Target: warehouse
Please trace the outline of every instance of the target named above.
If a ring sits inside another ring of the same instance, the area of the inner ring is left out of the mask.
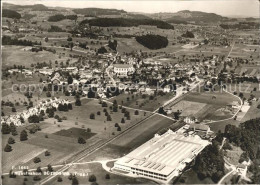
[[[127,155],[119,159],[115,164],[113,168],[114,170],[127,172],[131,176],[139,176],[149,178],[154,180],[167,182],[171,180],[173,177],[178,176],[185,167],[187,163],[191,162],[210,142],[202,139],[196,135],[190,136],[186,136],[182,133],[179,133],[168,130],[165,134],[161,135],[156,134],[155,137],[145,143]]]

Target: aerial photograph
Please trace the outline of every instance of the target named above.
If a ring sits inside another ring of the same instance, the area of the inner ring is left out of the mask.
[[[260,10],[259,0],[123,0],[3,0],[1,4],[1,157],[1,185],[97,185],[176,184],[180,185],[193,184],[260,184]]]

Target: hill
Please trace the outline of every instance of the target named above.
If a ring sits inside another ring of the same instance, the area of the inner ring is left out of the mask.
[[[47,7],[46,6],[41,4],[27,5],[17,5],[9,3],[3,3],[3,7],[14,10],[17,10],[30,9],[33,11],[56,11],[55,9],[51,9]]]
[[[2,16],[4,17],[11,18],[20,19],[21,18],[21,14],[20,14],[17,12],[13,10],[5,9],[3,9],[2,12]]]
[[[171,16],[168,15],[166,19],[165,17],[165,21],[170,23],[174,23],[174,21],[184,21],[184,23],[187,22],[204,23],[214,23],[228,19],[228,18],[222,16],[214,13],[209,13],[198,11],[194,11],[185,10],[175,13],[171,14]]]
[[[127,12],[123,10],[111,9],[94,8],[84,8],[82,9],[76,9],[72,10],[77,14],[80,14],[88,16],[92,16],[107,15],[119,15],[123,13],[127,13]]]
[[[135,26],[144,25],[157,26],[157,28],[166,29],[174,29],[174,26],[170,25],[170,24],[163,21],[151,19],[136,19],[118,18],[96,18],[98,19],[94,19],[88,20],[89,19],[84,20],[80,23],[81,25],[88,24],[91,26],[108,27],[116,26],[121,27],[131,27]]]
[[[165,37],[158,35],[153,35],[149,34],[149,35],[138,36],[136,37],[136,41],[142,45],[150,49],[159,49],[167,47],[168,43],[168,39]]]

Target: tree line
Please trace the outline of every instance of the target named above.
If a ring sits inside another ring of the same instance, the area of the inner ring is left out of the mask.
[[[35,42],[27,40],[20,40],[17,38],[12,38],[9,36],[3,36],[2,39],[2,44],[5,45],[17,45],[26,46],[41,45],[41,42],[39,42],[35,41]]]
[[[136,27],[142,25],[158,26],[157,27],[157,28],[166,29],[174,29],[174,26],[170,24],[163,21],[151,19],[135,19],[117,18],[99,18],[95,19],[86,19],[84,20],[80,23],[81,25],[88,24],[91,26],[108,27],[116,27],[114,26],[123,27],[131,27],[135,26]]]
[[[50,16],[48,19],[49,22],[56,22],[61,21],[65,19],[76,20],[77,19],[77,15],[66,15],[66,16],[62,14],[55,14],[57,15]]]

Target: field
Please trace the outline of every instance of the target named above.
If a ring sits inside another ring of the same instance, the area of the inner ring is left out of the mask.
[[[198,119],[202,121],[203,120],[217,120],[224,119],[232,117],[233,113],[227,110],[225,106],[235,101],[239,101],[239,99],[227,93],[223,92],[207,92],[204,91],[200,92],[191,92],[183,97],[183,99],[176,103],[176,102],[171,103],[167,108],[171,107],[171,109],[175,111],[179,110],[183,110],[181,116],[194,116]]]
[[[154,115],[146,120],[141,124],[131,130],[127,133],[117,138],[109,144],[107,146],[103,147],[94,153],[82,160],[86,162],[92,160],[104,160],[113,159],[121,157],[126,154],[127,154],[139,146],[153,137],[154,137],[154,134],[163,129],[171,126],[172,129],[176,129],[183,125],[181,122],[173,123],[173,121],[171,120],[158,115]]]
[[[75,128],[71,128],[66,130],[61,130],[55,133],[57,135],[64,136],[72,138],[76,138],[81,137],[85,139],[88,139],[95,135],[95,133],[90,133],[86,132],[86,130],[85,129]]]
[[[232,51],[230,55],[230,57],[235,57],[248,58],[252,55],[253,60],[254,59],[258,59],[257,58],[259,55],[259,46],[252,46],[241,44],[235,44],[235,46],[234,46]]]
[[[182,116],[189,116],[197,114],[198,112],[206,106],[206,104],[204,103],[195,102],[182,100],[182,101],[179,102],[171,107],[171,109],[173,112],[177,112],[178,110],[182,112],[181,115]]]
[[[73,155],[81,150],[110,137],[119,133],[114,125],[117,122],[123,130],[135,122],[136,122],[145,117],[141,111],[139,115],[134,115],[134,110],[129,110],[131,116],[131,120],[124,120],[127,123],[121,124],[121,118],[124,117],[122,113],[114,113],[110,112],[113,121],[106,121],[103,110],[97,100],[82,100],[82,106],[80,107],[73,106],[73,110],[66,112],[55,112],[61,117],[65,116],[68,118],[62,122],[58,122],[51,118],[44,120],[44,122],[40,123],[41,130],[34,134],[29,134],[29,140],[21,142],[19,140],[19,135],[13,137],[17,143],[13,144],[13,151],[9,153],[4,152],[3,157],[4,161],[6,162],[3,167],[3,171],[8,171],[12,165],[16,166],[19,164],[27,165],[31,168],[41,166],[45,166],[48,164],[60,164],[69,159]],[[101,116],[96,116],[96,120],[90,120],[89,116],[92,111],[95,115],[97,111],[101,112]],[[86,144],[82,145],[77,143],[77,138],[80,136],[86,138]],[[32,159],[37,156],[43,160],[39,163],[35,164]],[[3,146],[4,147],[10,135],[3,135]],[[48,157],[44,156],[44,151],[48,150],[52,154]],[[86,133],[86,128],[90,128],[92,132]],[[18,134],[24,127],[19,127]],[[48,138],[45,138],[47,134]]]
[[[172,93],[168,93],[164,95],[163,96],[159,95],[156,96],[152,95],[154,98],[152,99],[151,100],[149,95],[145,95],[143,96],[140,94],[121,94],[110,99],[108,100],[112,103],[115,99],[118,103],[119,104],[128,107],[149,111],[153,111],[160,107],[161,106],[170,99],[174,97],[174,94]]]
[[[69,134],[62,136],[55,134],[48,134],[43,131],[39,131],[34,134],[28,134],[28,141],[20,141],[19,135],[15,136],[10,136],[15,139],[16,143],[12,145],[13,151],[9,153],[5,152],[3,154],[3,161],[6,163],[3,163],[3,171],[8,172],[11,168],[11,166],[17,167],[19,165],[25,165],[30,167],[28,168],[35,168],[39,166],[45,167],[49,164],[62,164],[66,160],[70,158],[70,157],[84,148],[88,148],[90,146],[101,140],[95,137],[88,139],[86,144],[82,145],[78,144],[76,136],[71,138]],[[3,147],[5,147],[5,142],[6,144],[9,137],[9,135],[3,135]],[[37,156],[40,157],[41,161],[42,162],[36,163],[33,162],[33,158]],[[45,156],[44,151],[49,151],[51,155],[49,156]],[[45,123],[40,123],[40,127],[43,128],[47,126]],[[19,127],[18,133],[25,128]],[[93,133],[89,133],[87,134],[94,135]],[[45,138],[47,134],[48,138]]]
[[[229,162],[234,165],[238,165],[239,164],[239,160],[241,155],[243,152],[240,147],[237,147],[232,145],[232,150],[226,150],[225,152],[225,156],[228,161]]]
[[[18,46],[4,46],[2,49],[2,59],[3,69],[7,67],[11,67],[14,65],[20,65],[24,66],[29,67],[32,65],[30,64],[35,64],[38,62],[40,63],[45,62],[48,64],[50,60],[54,65],[54,61],[56,61],[57,60],[59,64],[62,61],[67,61],[65,60],[69,58],[59,58],[59,55],[46,51],[41,51],[37,53],[36,52],[26,51],[23,49],[26,47]]]

